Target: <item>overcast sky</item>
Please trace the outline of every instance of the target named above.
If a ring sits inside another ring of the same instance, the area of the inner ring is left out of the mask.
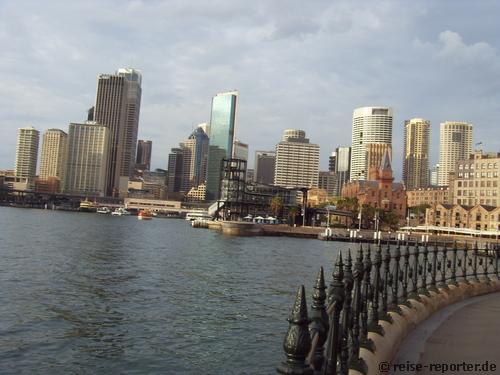
[[[96,81],[98,73],[112,73],[121,67],[135,67],[143,72],[143,93],[138,138],[153,140],[153,167],[166,168],[169,149],[187,137],[196,124],[209,121],[211,98],[217,91],[240,90],[236,137],[250,145],[251,161],[255,150],[273,149],[287,127],[304,129],[311,141],[321,146],[321,169],[327,169],[328,156],[337,146],[351,144],[352,109],[360,106],[381,105],[393,107],[395,113],[393,134],[394,168],[399,178],[401,169],[403,121],[414,116],[431,120],[431,163],[437,162],[439,123],[449,119],[474,123],[474,142],[483,141],[483,150],[500,151],[499,123],[500,115],[500,1],[379,1],[283,0],[221,1],[156,0],[16,1],[0,0],[0,125],[3,141],[0,150],[0,168],[14,168],[16,129],[30,124],[41,131],[54,127],[67,131],[69,122],[84,120],[88,109],[95,101]]]

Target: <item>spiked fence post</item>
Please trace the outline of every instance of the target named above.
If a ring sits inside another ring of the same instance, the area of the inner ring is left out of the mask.
[[[437,293],[438,291],[436,280],[437,278],[437,274],[438,268],[437,270],[438,256],[438,249],[437,244],[435,241],[432,251],[433,256],[432,261],[431,282],[431,286],[430,284],[429,290]]]
[[[294,305],[291,313],[288,319],[289,327],[283,343],[283,347],[286,354],[287,358],[276,371],[280,374],[287,375],[313,375],[313,371],[306,361],[306,357],[310,351],[311,341],[308,328],[309,320],[307,314],[307,309],[304,285],[298,288]]]
[[[447,247],[445,243],[444,246],[442,250],[442,263],[441,276],[440,287],[444,289],[448,289],[448,286],[446,280],[446,272],[449,267],[449,262],[447,258]]]
[[[374,352],[375,348],[374,344],[372,340],[368,338],[368,308],[369,302],[372,302],[373,296],[371,282],[371,272],[372,266],[370,245],[368,245],[367,251],[364,262],[364,269],[362,291],[362,297],[361,301],[362,305],[361,314],[361,335],[360,342],[361,346],[365,348]]]
[[[381,244],[379,244],[376,251],[374,256],[373,267],[374,276],[373,279],[373,293],[371,307],[371,312],[370,321],[369,325],[368,330],[376,333],[383,336],[385,332],[378,322],[379,320],[379,303],[381,286],[380,274],[380,270],[382,263],[382,248]]]
[[[411,275],[409,275],[411,279],[412,283],[412,289],[411,289],[409,298],[420,302],[421,300],[419,296],[418,289],[418,284],[419,262],[419,256],[420,254],[419,245],[417,241],[414,247],[413,258],[413,266],[412,266],[410,271]]]
[[[309,329],[311,338],[316,334],[318,335],[318,339],[314,353],[311,362],[312,367],[316,372],[320,371],[324,361],[324,345],[326,341],[329,329],[328,314],[327,314],[325,302],[326,298],[326,288],[324,278],[324,272],[323,267],[321,267],[317,276],[312,299],[313,299],[310,316],[311,322]]]
[[[478,266],[478,246],[477,242],[475,242],[473,250],[473,277],[475,282],[479,282],[478,274],[477,270]]]
[[[396,312],[400,314],[402,313],[401,309],[399,306],[399,283],[403,281],[404,279],[400,269],[401,250],[399,240],[394,252],[394,256],[393,279],[393,283],[391,295],[392,296],[390,305],[389,310]]]
[[[491,265],[493,263],[488,244],[486,244],[484,255],[480,260],[480,265],[483,264],[483,274],[484,280],[487,284],[488,283],[492,280],[488,277],[488,261]],[[484,263],[481,262],[485,261],[484,262]]]
[[[459,260],[458,266],[460,267],[461,266],[462,273],[462,277],[463,283],[468,284],[469,284],[469,282],[467,278],[467,263],[468,259],[467,255],[469,250],[467,244],[464,245],[462,260],[463,261],[463,265],[461,265],[461,261]]]
[[[342,310],[345,297],[345,293],[343,279],[343,269],[342,254],[340,253],[337,260],[334,271],[332,284],[333,288],[331,298],[329,305],[333,306],[333,310],[330,316],[330,327],[327,341],[325,370],[325,375],[337,375],[337,361],[339,360],[340,350],[339,343],[340,345],[340,317]]]
[[[405,247],[404,258],[404,271],[403,286],[402,295],[403,303],[409,306],[411,306],[411,305],[408,299],[408,284],[410,275],[409,274],[409,268],[410,250],[408,242]]]
[[[381,312],[379,315],[379,319],[392,323],[392,319],[388,313],[388,303],[389,285],[392,281],[390,280],[392,276],[390,272],[391,252],[390,243],[388,240],[383,257],[383,266],[384,264],[383,273],[383,283],[381,305]]]
[[[352,262],[351,251],[349,248],[347,257],[347,261],[344,268],[344,275],[345,297],[341,320],[342,334],[340,348],[341,348],[340,359],[340,375],[347,375],[349,367],[349,335],[352,329],[352,293],[354,282],[353,277]]]
[[[363,359],[359,357],[360,347],[360,317],[363,297],[362,294],[362,281],[364,277],[364,267],[363,263],[364,255],[362,246],[360,245],[355,262],[353,274],[354,283],[353,288],[353,296],[352,327],[349,336],[349,368],[366,374],[367,370],[367,366]]]
[[[429,243],[425,242],[422,253],[423,255],[423,267],[419,269],[423,272],[418,272],[420,273],[422,277],[421,282],[421,286],[419,292],[419,293],[427,296],[430,297],[430,295],[427,288],[427,282],[428,260],[428,256],[429,252],[428,248],[428,244]]]
[[[457,246],[457,242],[455,241],[453,246],[452,253],[452,263],[451,276],[451,280],[450,284],[454,285],[458,285],[456,277],[457,263],[457,254],[458,250]]]

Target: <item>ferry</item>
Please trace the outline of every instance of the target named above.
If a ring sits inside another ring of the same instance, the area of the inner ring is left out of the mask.
[[[184,218],[188,221],[201,220],[205,220],[207,221],[212,219],[212,216],[208,214],[208,212],[207,211],[195,210],[196,211],[191,211],[186,214],[186,218]]]
[[[101,207],[97,208],[97,213],[102,214],[110,214],[111,212],[111,210],[107,207]]]
[[[111,215],[116,216],[127,216],[131,214],[131,213],[124,208],[122,207],[117,207],[111,214]]]
[[[151,220],[153,218],[153,214],[148,210],[140,210],[138,214],[138,220]]]
[[[79,209],[79,211],[84,212],[96,212],[97,206],[94,202],[88,200],[88,199],[84,199],[86,200],[80,202]]]

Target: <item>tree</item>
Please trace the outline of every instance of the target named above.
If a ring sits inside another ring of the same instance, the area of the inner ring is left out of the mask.
[[[297,215],[298,215],[298,207],[294,206],[289,208],[288,215],[290,222],[291,225],[295,224],[295,220]]]
[[[399,220],[399,216],[393,211],[383,211],[381,214],[380,219],[381,223],[382,223],[389,227],[393,230],[397,230],[398,228]]]
[[[350,212],[351,214],[351,225],[353,224],[355,219],[358,217],[359,211],[359,203],[358,198],[354,197],[352,198],[343,198],[337,201],[337,205],[336,206],[338,210]]]
[[[282,198],[277,196],[276,196],[272,198],[270,204],[270,209],[274,216],[277,217],[279,216],[283,206]]]

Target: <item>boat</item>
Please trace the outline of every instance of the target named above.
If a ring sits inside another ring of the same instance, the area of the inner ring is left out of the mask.
[[[202,220],[210,220],[212,219],[211,215],[209,215],[207,211],[199,210],[195,210],[187,213],[185,218],[187,221]]]
[[[94,202],[88,200],[88,199],[84,199],[86,200],[81,201],[79,207],[79,211],[84,212],[96,212],[97,206]]]
[[[151,220],[153,218],[153,214],[148,210],[140,210],[138,214],[138,220]]]
[[[130,215],[130,212],[128,211],[123,207],[117,207],[111,214],[111,215],[116,216],[126,216]]]
[[[111,212],[111,210],[107,207],[101,207],[97,208],[97,213],[102,214],[110,214]]]

